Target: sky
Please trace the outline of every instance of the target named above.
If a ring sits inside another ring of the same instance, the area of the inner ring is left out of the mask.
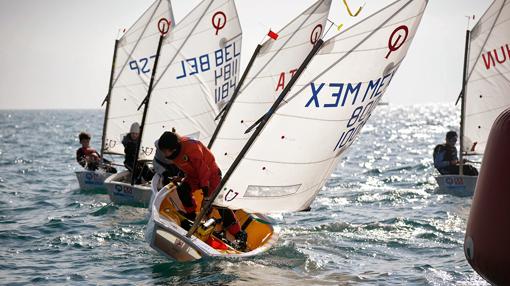
[[[114,42],[121,28],[129,28],[154,0],[89,0],[85,1],[71,0],[0,0],[0,109],[98,109],[107,92]],[[446,102],[454,104],[461,88],[465,32],[467,25],[467,15],[476,15],[476,21],[490,5],[491,0],[430,0],[419,29],[406,58],[387,91],[383,100],[393,104],[409,104]],[[316,1],[314,0],[235,0],[243,31],[242,67],[246,66],[253,51],[270,29],[277,31]],[[344,23],[344,29],[385,6],[394,0],[346,0],[352,9],[363,6],[361,13],[356,17],[349,16],[342,0],[334,0],[329,18],[337,24]],[[200,1],[196,0],[172,0],[172,6],[177,23]],[[327,39],[337,33],[334,27],[325,38]]]

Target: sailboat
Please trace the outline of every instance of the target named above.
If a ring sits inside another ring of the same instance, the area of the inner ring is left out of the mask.
[[[154,67],[158,44],[158,40],[161,30],[169,31],[175,24],[170,0],[156,0],[126,32],[122,37],[115,42],[115,49],[109,91],[105,99],[106,107],[102,140],[102,154],[124,155],[124,147],[121,142],[124,136],[128,133],[133,123],[142,121],[143,111],[138,108],[140,103],[147,95],[152,71]],[[134,185],[130,171],[125,170],[107,178],[104,183],[111,201],[115,203],[140,206],[148,206],[151,197],[150,182]]]
[[[224,124],[243,124],[245,128],[238,128],[233,141],[243,141],[240,147],[219,132],[216,139],[219,144],[213,143],[212,147],[217,157],[222,155],[229,164],[220,166],[225,172],[220,184],[210,197],[212,201],[206,202],[189,230],[182,229],[178,223],[183,219],[175,215],[175,210],[180,208],[172,185],[165,186],[155,197],[147,230],[150,246],[167,256],[180,261],[199,259],[205,257],[244,257],[258,254],[268,249],[275,243],[279,228],[269,221],[266,215],[272,213],[307,210],[336,166],[345,150],[350,146],[386,90],[407,52],[416,32],[427,4],[427,0],[398,0],[328,40],[324,42],[322,32],[317,35],[313,25],[295,25],[295,34],[307,29],[308,39],[312,39],[312,46],[305,57],[294,56],[294,60],[302,59],[291,77],[273,98],[274,88],[280,83],[277,81],[268,95],[266,88],[258,96],[269,101],[264,112],[251,107],[265,102],[249,101],[249,95],[256,92],[257,85],[246,85],[244,92],[235,95]],[[214,225],[215,207],[225,207],[234,210],[240,219],[243,228],[248,234],[248,247],[243,250],[233,248],[230,240],[221,239],[210,228]],[[253,83],[264,77],[265,71],[277,79],[285,70],[277,65],[269,70],[252,68]],[[315,5],[327,5],[326,16],[329,10],[329,1],[318,1]],[[278,53],[267,64],[277,63]],[[231,119],[244,117],[250,118],[248,122]],[[270,41],[262,44],[270,46],[279,44]],[[237,103],[247,104],[242,108],[236,108]],[[280,63],[284,69],[288,67],[288,63]],[[223,128],[229,133],[230,128]],[[207,215],[212,210],[212,217]]]
[[[109,173],[103,170],[98,170],[94,171],[83,169],[84,170],[75,171],[76,176],[79,184],[79,189],[87,191],[94,190],[98,190],[105,189],[104,182],[107,178],[114,174],[113,173]]]
[[[461,103],[460,136],[460,175],[442,175],[435,177],[441,192],[456,192],[467,195],[473,195],[477,180],[477,176],[467,176],[463,174],[462,162],[465,156],[476,155],[483,155],[491,126],[499,114],[510,106],[510,84],[508,80],[508,72],[510,68],[510,47],[508,41],[510,31],[509,6],[510,2],[506,0],[495,0],[472,29],[466,31],[465,48],[465,59],[463,77],[463,87],[460,95]]]
[[[263,100],[263,95],[268,96],[269,104],[263,105],[259,104],[251,105],[248,115],[255,120],[257,116],[262,116],[272,102],[276,98],[279,91],[275,88],[276,76],[280,77],[281,71],[285,71],[290,79],[291,71],[295,71],[300,64],[301,60],[309,54],[315,44],[310,41],[310,35],[314,33],[318,40],[324,30],[315,27],[324,27],[330,7],[331,1],[319,0],[280,31],[278,33],[278,40],[269,39],[261,45],[257,46],[230,100],[224,107],[220,113],[220,119],[208,143],[208,147],[215,146],[216,139],[222,140],[222,131],[232,132],[234,127],[236,132],[244,135],[244,130],[229,123],[238,119],[226,119],[229,115],[234,114],[230,110],[236,111],[239,102],[235,100],[240,94]],[[151,185],[154,189],[155,198],[149,230],[148,235],[151,246],[160,252],[179,260],[192,257],[197,258],[197,253],[208,253],[203,255],[212,255],[218,252],[202,243],[202,248],[197,252],[190,248],[182,253],[178,251],[173,251],[167,246],[173,244],[166,241],[176,236],[185,237],[186,231],[179,226],[182,218],[168,215],[168,210],[179,210],[179,200],[175,197],[175,191],[172,187],[160,185],[156,178]],[[279,231],[271,222],[268,217],[238,211],[237,216],[242,218],[241,223],[249,222],[245,227],[245,231],[252,232],[248,241],[249,248],[258,253],[266,250],[277,240]],[[224,251],[239,255],[245,255],[232,248],[228,243],[224,244],[220,241],[213,242],[224,246]],[[230,162],[223,162],[223,156],[212,150],[220,167],[230,164]],[[245,89],[253,82],[257,89]],[[168,201],[177,207],[173,209],[167,207]],[[202,195],[198,191],[195,196],[198,200]],[[242,143],[237,146],[242,149]],[[237,144],[240,140],[234,140]]]
[[[154,65],[150,73],[150,80],[142,97],[135,98],[138,112],[137,117],[141,123],[140,130],[140,144],[138,148],[136,162],[151,162],[155,154],[154,143],[164,131],[173,130],[202,141],[207,142],[216,126],[215,118],[221,108],[229,99],[237,83],[240,60],[241,38],[242,32],[233,1],[209,1],[203,1],[177,25],[171,27],[164,33],[155,33],[151,43],[157,43],[157,51],[154,56]],[[106,184],[117,199],[111,201],[125,204],[129,201],[148,207],[152,194],[149,182],[143,185],[134,185],[129,173],[124,172],[107,180]]]
[[[127,134],[132,123],[140,122],[142,113],[136,110],[137,104],[147,93],[148,79],[147,75],[151,69],[157,44],[157,34],[155,29],[162,19],[174,23],[170,0],[156,0],[126,32],[121,38],[115,41],[113,57],[107,97],[103,101],[106,105],[103,128],[101,150],[100,154],[102,158],[105,154],[116,155],[124,155],[124,149],[122,145],[122,137]],[[112,201],[119,203],[133,203],[150,200],[150,189],[148,185],[136,187],[146,193],[140,198],[133,198],[133,187],[126,183],[130,181],[129,171],[124,171],[114,175],[100,170],[96,171],[83,170],[75,172],[81,189],[106,188]],[[112,182],[124,182],[118,184]]]

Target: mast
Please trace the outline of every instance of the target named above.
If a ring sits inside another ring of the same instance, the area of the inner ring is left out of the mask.
[[[463,137],[464,139],[465,117],[466,96],[467,86],[467,76],[469,51],[470,31],[466,30],[465,50],[464,63],[463,73],[462,90],[461,107],[460,130],[460,145],[459,168],[459,175],[463,175],[463,158],[464,142]]]
[[[266,114],[263,115],[256,129],[247,142],[226,173],[217,187],[206,202],[198,216],[196,218],[193,225],[185,236],[190,237],[196,231],[202,219],[209,211],[215,198],[216,198],[239,164],[251,147],[271,117],[276,111],[283,100],[306,67],[320,48],[324,42],[321,38],[315,44],[313,48],[298,69],[287,85]]]
[[[109,86],[108,93],[101,105],[102,107],[106,101],[106,107],[103,126],[102,135],[102,143],[100,152],[101,158],[103,157],[105,144],[107,120],[109,114],[110,104],[110,96],[113,86],[113,81],[117,52],[119,40],[117,39],[115,42],[114,48],[114,52],[113,57],[111,70],[109,82]]]
[[[135,154],[135,160],[134,160],[132,176],[131,181],[131,185],[134,185],[136,177],[134,176],[136,167],[138,163],[139,154],[141,146],[141,140],[143,135],[143,131],[148,109],[150,97],[153,89],[153,86],[160,54],[161,49],[164,38],[166,33],[161,32],[158,45],[154,64],[151,76],[150,84],[149,84],[147,96],[144,100],[141,105],[145,105],[142,119],[140,127],[140,134],[137,146],[137,150]]]
[[[258,44],[256,48],[241,78],[234,91],[234,93],[231,99],[220,113],[218,116],[222,116],[209,142],[207,147],[210,149],[212,146],[225,120],[228,113],[236,98],[245,79],[254,62],[254,61],[263,45]]]

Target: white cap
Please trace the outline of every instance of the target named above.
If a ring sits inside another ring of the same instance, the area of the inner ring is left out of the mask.
[[[140,133],[140,124],[138,122],[134,122],[131,126],[130,129],[130,133]]]

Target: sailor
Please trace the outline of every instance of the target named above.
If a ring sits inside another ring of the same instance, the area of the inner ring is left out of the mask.
[[[446,135],[446,142],[442,144],[437,145],[434,149],[433,156],[434,163],[434,167],[443,175],[452,174],[459,174],[459,161],[456,147],[455,147],[458,137],[456,131],[449,131]],[[463,167],[463,174],[469,176],[478,176],[478,170],[472,166],[464,164]]]
[[[94,171],[98,169],[99,167],[103,168],[107,172],[112,173],[116,173],[116,169],[108,165],[112,162],[105,159],[101,159],[100,155],[94,148],[90,147],[90,142],[91,138],[90,134],[85,132],[81,132],[78,137],[79,141],[82,146],[81,148],[77,149],[76,154],[76,159],[79,164],[83,167],[88,170]]]
[[[124,147],[125,158],[124,162],[124,166],[133,174],[136,179],[137,184],[142,184],[142,178],[147,182],[151,180],[154,174],[154,173],[146,163],[142,162],[135,163],[137,157],[136,154],[138,146],[140,142],[140,124],[137,122],[133,122],[130,128],[130,132],[123,137],[122,143]]]
[[[185,178],[177,188],[178,194],[185,209],[186,213],[184,214],[188,219],[193,220],[196,218],[195,208],[196,204],[192,195],[193,190],[201,189],[204,195],[202,206],[209,200],[209,196],[216,190],[221,181],[221,172],[216,163],[213,155],[209,149],[203,145],[200,141],[191,139],[187,137],[182,137],[173,132],[164,132],[155,144],[156,148],[156,152],[153,163],[155,170],[158,174],[165,175],[165,171],[172,170],[172,164],[176,166],[185,174]],[[242,230],[238,221],[233,211],[226,208],[218,208],[224,229],[236,238],[239,249],[244,249],[246,246],[247,233]],[[184,229],[190,225],[183,225]]]

